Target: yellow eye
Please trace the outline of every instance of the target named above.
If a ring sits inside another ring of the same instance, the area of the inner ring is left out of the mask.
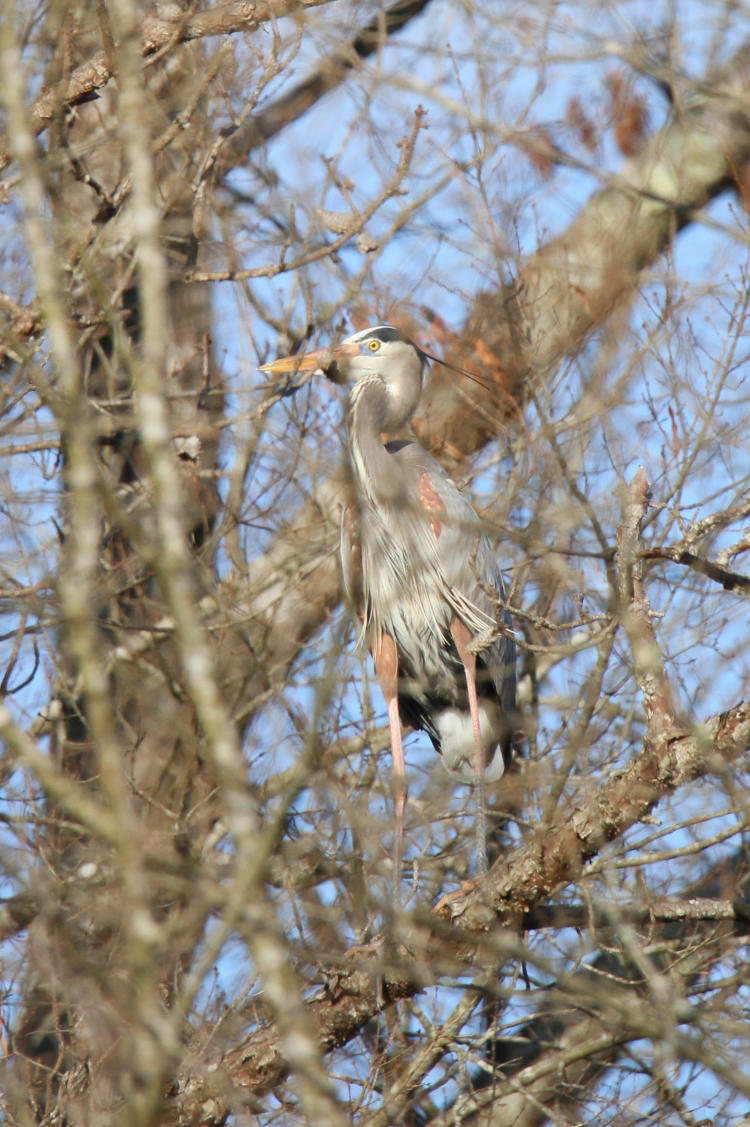
[[[368,347],[371,352],[377,352],[380,348],[380,342],[376,339],[371,339],[368,343]]]

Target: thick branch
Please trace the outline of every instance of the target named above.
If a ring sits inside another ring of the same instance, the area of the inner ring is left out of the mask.
[[[617,921],[631,925],[731,921],[736,925],[738,931],[745,933],[750,922],[750,914],[743,903],[723,898],[697,896],[686,899],[665,898],[652,901],[647,904],[625,905],[617,909]],[[565,928],[602,930],[613,926],[612,913],[587,905],[551,904],[539,906],[523,915],[522,930],[529,932],[545,929],[557,929]],[[0,940],[5,940],[25,930],[44,907],[42,895],[24,892],[0,901]]]
[[[662,898],[643,904],[617,906],[616,922],[632,925],[718,921],[732,921],[743,933],[747,931],[749,920],[748,909],[745,904],[727,899],[707,897],[692,897],[687,899]],[[529,931],[545,928],[581,928],[606,929],[614,924],[612,913],[590,905],[551,904],[540,906],[525,914],[522,921],[523,929]]]
[[[631,826],[647,817],[659,800],[684,785],[726,766],[750,748],[750,704],[743,702],[726,712],[712,718],[692,733],[677,734],[669,740],[647,738],[644,748],[627,770],[610,778],[569,818],[531,841],[507,860],[498,861],[482,885],[467,896],[442,902],[441,914],[470,930],[480,930],[495,922],[508,925],[575,878],[605,844],[618,838]],[[494,913],[488,916],[488,905]]]

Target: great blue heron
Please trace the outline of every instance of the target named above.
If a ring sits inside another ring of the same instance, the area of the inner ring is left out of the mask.
[[[346,589],[361,608],[363,631],[387,705],[394,770],[396,818],[395,868],[398,887],[406,790],[400,721],[426,731],[449,772],[477,788],[477,868],[481,874],[487,868],[484,782],[501,777],[510,759],[515,698],[515,646],[510,634],[503,582],[491,545],[475,509],[438,462],[417,441],[382,441],[381,433],[397,433],[416,411],[431,358],[391,325],[379,325],[356,333],[334,348],[278,359],[260,368],[269,373],[331,369],[334,363],[351,384],[347,416],[347,438],[358,503],[358,516],[347,510],[342,520],[342,560]]]

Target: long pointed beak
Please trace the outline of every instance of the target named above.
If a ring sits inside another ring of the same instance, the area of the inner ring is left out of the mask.
[[[272,374],[315,371],[328,372],[338,362],[346,360],[357,352],[357,346],[342,345],[334,349],[325,348],[302,354],[296,354],[276,359],[259,367],[259,371]]]
[[[330,349],[324,349],[302,354],[294,354],[289,356],[278,358],[259,367],[260,372],[276,374],[289,372],[323,370],[331,364],[334,358],[333,354]]]

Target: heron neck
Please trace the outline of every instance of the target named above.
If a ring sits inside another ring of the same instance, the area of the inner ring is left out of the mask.
[[[372,383],[360,383],[352,390],[347,418],[347,437],[355,477],[360,493],[371,498],[387,490],[392,473],[391,459],[381,440],[381,434],[390,422],[387,398],[387,393],[380,380]]]

